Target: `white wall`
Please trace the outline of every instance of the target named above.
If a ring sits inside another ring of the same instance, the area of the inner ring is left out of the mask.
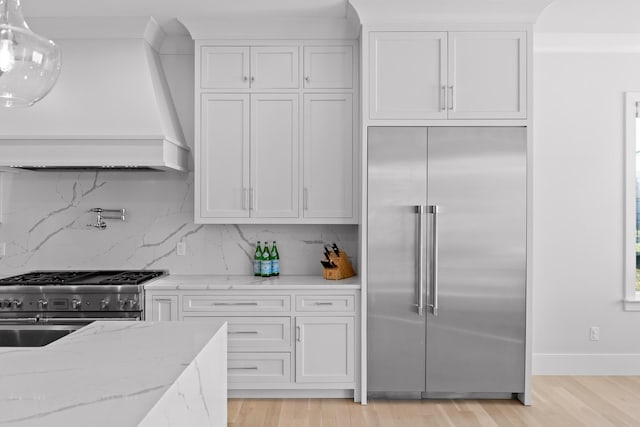
[[[5,242],[7,254],[0,259],[0,276],[36,269],[147,268],[169,269],[171,273],[194,274],[251,274],[255,240],[278,240],[282,274],[321,274],[322,244],[334,241],[349,253],[356,254],[357,226],[274,226],[194,225],[193,220],[193,174],[161,172],[22,172],[4,174],[3,217],[0,226],[0,243]],[[193,146],[193,92],[193,55],[162,55],[162,61],[188,145]],[[94,207],[128,209],[127,222],[108,221],[108,228],[102,232],[85,226],[96,218],[86,211]],[[174,251],[179,240],[187,242],[187,255],[179,258]]]
[[[584,22],[589,22],[591,31],[608,31],[615,27],[612,18],[627,23],[627,14],[632,12],[622,0],[607,2],[598,9],[593,1],[559,0],[543,13],[536,28],[539,35],[534,65],[534,255],[533,374],[640,374],[640,312],[623,312],[623,278],[624,92],[640,90],[640,49],[614,45],[611,40],[628,41],[632,37],[616,36],[604,33],[566,37],[556,33],[585,30]],[[590,326],[601,327],[601,341],[589,341]],[[617,17],[611,17],[611,8],[618,11]],[[585,18],[580,11],[594,14]]]

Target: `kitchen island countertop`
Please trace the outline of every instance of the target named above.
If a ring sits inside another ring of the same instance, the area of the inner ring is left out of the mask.
[[[323,290],[327,289],[334,290],[347,290],[360,289],[360,278],[356,276],[340,280],[325,280],[322,276],[286,275],[265,278],[257,276],[243,275],[168,275],[144,285],[145,290],[267,290]]]
[[[151,426],[155,427],[176,425],[207,426],[226,426],[226,323],[217,320],[194,322],[145,322],[97,321],[47,346],[28,348],[0,348],[0,425],[21,426]]]

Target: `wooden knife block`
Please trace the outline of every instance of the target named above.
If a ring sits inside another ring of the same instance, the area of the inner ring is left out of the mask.
[[[333,251],[329,255],[330,260],[338,267],[334,268],[328,268],[324,267],[323,271],[323,275],[324,279],[329,280],[338,280],[348,278],[356,275],[345,251],[339,251],[339,255],[336,255]]]

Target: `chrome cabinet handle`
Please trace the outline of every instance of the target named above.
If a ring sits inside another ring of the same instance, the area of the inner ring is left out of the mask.
[[[301,325],[297,325],[299,326],[296,326],[296,341],[298,342],[302,342],[303,337],[303,333]]]
[[[256,370],[260,369],[256,366],[251,366],[249,367],[229,367],[226,369],[231,370]]]
[[[236,302],[232,303],[222,302],[214,302],[213,305],[216,306],[256,306],[259,304],[256,302]]]
[[[315,305],[320,306],[332,306],[333,304],[333,302],[315,302]]]
[[[253,76],[251,76],[251,82],[254,82],[255,81],[255,77]]]
[[[305,79],[306,82],[310,82],[310,77],[308,76],[306,76]]]
[[[425,205],[418,205],[416,208],[416,212],[418,216],[418,221],[417,242],[418,246],[417,263],[417,287],[418,285],[417,294],[417,304],[415,304],[419,316],[422,317],[424,314],[424,307],[423,303],[424,299],[424,286],[425,288],[424,279],[425,278],[424,271],[424,262],[425,258],[424,253],[424,248],[422,244],[425,227],[424,226],[424,219]]]
[[[228,335],[243,334],[257,334],[260,332],[256,331],[228,331]]]
[[[440,93],[441,98],[440,107],[440,111],[445,111],[446,109],[446,86],[444,85],[442,86],[441,87],[441,95]]]
[[[449,87],[450,92],[449,103],[449,109],[453,111],[455,109],[454,102],[454,86],[452,85],[450,86]]]
[[[248,77],[247,76],[243,76],[243,81],[246,81],[244,82],[248,81]]]
[[[248,190],[247,188],[243,188],[242,191],[243,192],[242,197],[242,209],[245,210],[247,209],[248,203]]]
[[[308,188],[304,188],[303,191],[303,208],[304,210],[308,210]]]
[[[440,209],[438,205],[433,205],[428,208],[430,212],[433,216],[433,220],[432,251],[432,285],[433,293],[431,306],[434,317],[438,315],[438,254],[439,250],[438,247],[439,243],[438,238],[438,216]]]
[[[250,210],[254,210],[254,192],[253,188],[249,188],[248,193],[249,191],[249,208]]]

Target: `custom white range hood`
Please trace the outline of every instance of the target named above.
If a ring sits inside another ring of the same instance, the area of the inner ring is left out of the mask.
[[[0,166],[29,169],[128,169],[187,170],[189,149],[184,138],[157,49],[164,34],[153,18],[122,18],[115,26],[112,19],[75,19],[42,20],[34,25],[43,34],[55,40],[62,50],[62,69],[58,82],[49,95],[34,107],[13,109],[0,109]]]

